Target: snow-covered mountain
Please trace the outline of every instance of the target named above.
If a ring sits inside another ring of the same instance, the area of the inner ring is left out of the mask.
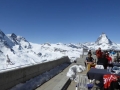
[[[26,65],[32,65],[40,63],[47,62],[53,60],[57,60],[55,59],[60,58],[64,56],[68,56],[71,60],[73,60],[81,56],[79,55],[83,53],[82,52],[83,48],[88,49],[98,49],[96,48],[101,47],[103,49],[119,49],[120,51],[120,44],[113,43],[107,36],[108,35],[104,34],[100,35],[96,42],[86,43],[80,43],[76,44],[72,43],[66,44],[61,43],[51,44],[52,43],[37,44],[27,41],[28,40],[21,36],[19,36],[13,33],[11,34],[4,34],[1,30],[0,33],[0,70],[11,68],[19,68]]]
[[[0,33],[0,70],[2,70],[8,68],[18,68],[22,66],[29,65],[30,65],[46,62],[57,59],[58,58],[60,58],[64,56],[69,56],[69,57],[71,60],[76,58],[79,57],[82,52],[82,48],[78,45],[76,44],[62,44],[64,43],[50,44],[51,43],[38,44],[32,43],[26,40],[24,37],[15,35],[14,33],[10,34],[4,34],[1,30]]]
[[[100,46],[101,48],[101,49],[105,50],[109,49],[120,50],[120,45],[115,43],[111,41],[105,33],[102,33],[95,42],[89,43],[84,43],[84,45],[88,47],[90,49],[95,49],[95,50],[99,48]]]
[[[96,42],[94,42],[98,45],[100,45],[104,43],[105,44],[112,45],[113,44],[111,40],[109,39],[105,33],[102,33],[98,38]]]

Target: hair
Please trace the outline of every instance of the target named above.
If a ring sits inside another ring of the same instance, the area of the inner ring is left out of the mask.
[[[102,49],[100,47],[97,49]]]

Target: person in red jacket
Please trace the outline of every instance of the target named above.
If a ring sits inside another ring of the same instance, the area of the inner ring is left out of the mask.
[[[102,53],[101,48],[98,48],[98,50],[96,50],[96,55],[98,62],[100,61],[102,57]]]
[[[106,58],[108,59],[108,63],[111,64],[112,60],[112,59],[109,55],[109,53],[106,53]]]

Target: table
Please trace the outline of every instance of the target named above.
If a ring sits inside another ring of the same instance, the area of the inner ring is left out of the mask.
[[[112,74],[105,69],[96,69],[96,68],[92,68],[87,72],[88,79],[94,79],[100,81],[100,86],[102,88],[104,84],[103,83],[104,81],[103,81],[103,77],[105,74]],[[116,82],[114,82],[112,83],[110,88],[116,88],[112,86],[116,85]],[[120,73],[116,74],[116,75],[120,76]],[[118,88],[120,87],[119,85],[117,85],[118,86]],[[110,90],[114,90],[114,89],[110,89]],[[117,87],[116,87],[117,88]],[[100,89],[101,90],[101,89]]]
[[[88,79],[93,79],[101,81],[103,81],[103,76],[106,74],[112,74],[105,69],[101,69],[91,68],[87,73]],[[116,74],[120,76],[120,73]]]
[[[114,67],[115,66],[120,67],[120,63],[112,63],[107,65],[110,67]]]
[[[114,66],[120,67],[120,63],[113,63],[113,67]]]

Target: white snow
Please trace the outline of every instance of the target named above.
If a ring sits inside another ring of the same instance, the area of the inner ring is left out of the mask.
[[[6,34],[6,36],[1,30],[0,33],[0,72],[7,70],[18,68],[19,68],[40,63],[47,62],[54,60],[55,60],[64,56],[68,56],[72,63],[77,58],[81,57],[80,56],[83,52],[83,48],[88,49],[96,49],[100,47],[103,49],[115,49],[120,50],[120,44],[113,43],[105,34],[100,35],[96,42],[86,43],[73,44],[73,43],[68,44],[58,43],[54,44],[50,43],[38,44],[30,42],[27,41],[24,37],[15,35],[14,33],[10,34]],[[11,64],[7,62],[9,57],[10,61],[14,64],[13,65],[9,65]],[[8,59],[7,56],[7,54],[8,55]]]
[[[95,50],[99,48],[100,46],[102,50],[112,49],[116,50],[120,50],[120,44],[113,43],[107,36],[105,33],[102,33],[98,38],[96,42],[88,43],[86,43],[82,44],[88,47],[88,48],[92,50],[92,49]]]
[[[99,36],[98,40],[96,42],[97,44],[101,44],[105,43],[108,44],[112,44],[112,43],[108,38],[106,35],[106,34],[103,33],[103,34]]]
[[[74,65],[70,67],[67,73],[67,77],[68,77],[72,80],[76,80],[77,71],[78,72],[82,72],[87,69],[83,66],[81,65]]]
[[[40,63],[47,62],[55,60],[64,56],[68,56],[70,59],[72,63],[73,61],[77,59],[76,58],[80,57],[80,55],[82,51],[82,49],[80,48],[78,48],[77,44],[76,46],[72,44],[61,44],[63,43],[51,44],[47,43],[41,44],[37,44],[29,42],[23,37],[15,35],[16,34],[8,34],[4,36],[3,31],[1,35],[0,48],[0,54],[1,52],[0,57],[1,55],[0,60],[0,64],[1,62],[0,68],[0,72],[1,72],[12,69],[19,68]],[[11,62],[14,64],[12,66],[11,64],[7,62],[9,57],[10,61]],[[7,57],[8,54],[8,59]],[[6,45],[5,43],[6,41]]]

